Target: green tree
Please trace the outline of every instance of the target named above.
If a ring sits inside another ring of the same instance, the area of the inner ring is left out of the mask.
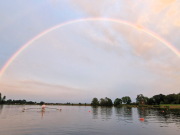
[[[41,101],[40,104],[41,105],[42,105],[46,102]]]
[[[91,105],[95,106],[99,105],[99,102],[97,98],[93,98],[91,104]]]
[[[105,104],[105,99],[101,98],[99,104],[102,106],[106,105]]]
[[[118,98],[116,98],[114,102],[114,106],[116,106],[122,104],[122,100]]]
[[[4,104],[5,102],[6,96],[3,96],[3,99],[1,96],[2,96],[0,92],[0,94],[0,104]]]
[[[0,94],[0,105],[2,103],[1,92]]]
[[[112,106],[113,104],[111,99],[106,97],[105,98],[105,106]]]
[[[144,97],[144,101],[147,105],[149,98],[148,97]]]
[[[128,96],[124,96],[126,97],[122,97],[122,102],[126,104],[130,104],[131,102],[131,98]]]
[[[176,103],[176,94],[168,94],[170,95],[166,95],[164,98],[164,103],[167,104],[172,104]]]
[[[100,101],[100,105],[103,106],[112,106],[113,104],[111,99],[107,97],[104,98],[106,99],[101,98]]]
[[[154,98],[150,98],[147,102],[148,105],[154,105],[155,103],[153,99]]]
[[[3,96],[2,103],[3,105],[5,102],[6,96]]]
[[[138,96],[137,94],[136,102],[139,103],[140,103],[141,100],[144,100],[144,98],[143,94],[139,94]]]
[[[176,104],[180,104],[180,93],[178,93],[175,97],[175,102]]]
[[[12,102],[12,100],[10,99],[6,101],[7,104],[11,104]]]
[[[161,94],[157,95],[155,95],[154,94],[153,99],[156,105],[157,103],[159,105],[161,101],[164,101],[165,95]]]
[[[136,102],[139,103],[142,101],[140,100],[144,100],[144,101],[147,105],[149,98],[144,96],[142,95],[144,94],[139,94],[138,96],[137,94]]]
[[[160,104],[164,104],[163,100],[162,102],[161,100]]]

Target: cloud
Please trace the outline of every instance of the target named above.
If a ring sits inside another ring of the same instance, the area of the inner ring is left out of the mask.
[[[78,98],[78,96],[82,96],[84,94],[84,90],[80,89],[81,88],[76,88],[68,86],[54,84],[50,84],[48,83],[35,80],[31,80],[28,79],[24,80],[15,80],[10,84],[7,80],[1,81],[1,87],[0,85],[1,92],[9,98],[13,98],[15,97],[21,99],[21,98],[29,100],[34,100],[34,98],[38,99],[42,99],[48,101],[48,100],[50,101],[51,100],[59,102],[64,101],[64,102],[68,100],[73,100],[74,98]]]
[[[163,38],[172,43],[179,41],[178,36],[180,34],[180,30],[176,28],[180,26],[180,10],[177,5],[180,5],[180,1],[172,0],[157,0],[151,1],[147,0],[131,1],[124,1],[126,0],[120,2],[115,0],[111,1],[84,1],[78,0],[69,2],[71,6],[83,13],[86,13],[87,17],[101,17],[114,18],[131,22],[138,25],[149,29]],[[139,59],[144,59],[145,64],[148,68],[157,73],[161,74],[165,74],[171,77],[175,78],[179,78],[179,74],[174,73],[180,69],[180,66],[170,60],[175,59],[177,63],[179,58],[161,42],[149,35],[133,28],[127,27],[121,24],[108,23],[108,25],[91,23],[92,28],[86,32],[88,36],[86,38],[92,41],[97,43],[96,45],[102,48],[108,52],[114,52],[121,55],[124,51],[122,45],[127,46],[128,50],[132,52],[131,55],[136,57]],[[176,47],[179,44],[172,44]],[[85,31],[82,32],[85,33]]]
[[[175,3],[176,0],[155,0],[153,1],[154,11],[157,13],[161,12],[161,11],[174,3]]]
[[[47,89],[54,89],[52,90],[56,89],[55,90],[67,91],[65,92],[70,91],[77,91],[75,92],[79,91],[83,91],[80,89],[71,87],[63,86],[64,85],[51,84],[39,81],[34,80],[30,80],[29,79],[25,80],[22,80],[18,82],[22,85],[28,85],[29,88],[29,86],[32,87],[30,86],[35,87],[33,86],[39,87],[43,87]]]

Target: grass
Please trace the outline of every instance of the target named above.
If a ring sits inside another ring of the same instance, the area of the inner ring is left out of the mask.
[[[180,106],[180,104],[160,104],[160,106]]]

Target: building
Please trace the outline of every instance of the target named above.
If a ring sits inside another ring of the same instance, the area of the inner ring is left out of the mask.
[[[140,104],[141,105],[145,105],[145,103],[144,99],[141,99]]]

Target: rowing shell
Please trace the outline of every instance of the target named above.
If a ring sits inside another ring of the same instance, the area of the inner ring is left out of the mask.
[[[45,112],[45,109],[37,108],[23,108],[22,112],[25,112],[25,110],[34,109],[41,109],[40,113],[41,112]],[[47,108],[50,109],[55,109],[61,111],[63,109],[51,108]]]

